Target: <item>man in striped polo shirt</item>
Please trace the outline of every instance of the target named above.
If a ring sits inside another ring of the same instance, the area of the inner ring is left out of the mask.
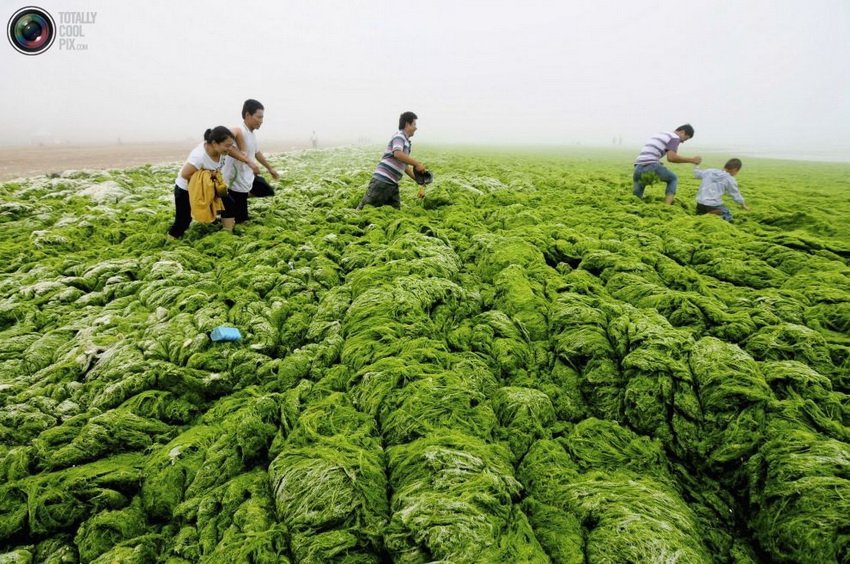
[[[392,138],[374,172],[366,192],[356,209],[361,209],[368,204],[376,206],[389,205],[400,209],[399,183],[404,173],[415,180],[414,169],[418,172],[425,172],[425,167],[418,161],[410,157],[411,145],[410,139],[417,129],[417,116],[412,112],[404,112],[399,119],[399,130]],[[422,197],[424,193],[424,185],[420,185],[418,196]]]
[[[675,131],[660,133],[652,137],[643,148],[634,163],[633,184],[633,194],[642,200],[645,187],[642,175],[649,173],[655,173],[660,179],[666,183],[666,204],[672,204],[677,188],[677,175],[663,166],[659,161],[666,155],[669,163],[692,163],[698,165],[702,162],[701,155],[690,158],[679,156],[677,152],[679,145],[694,137],[694,129],[689,123],[678,127]]]

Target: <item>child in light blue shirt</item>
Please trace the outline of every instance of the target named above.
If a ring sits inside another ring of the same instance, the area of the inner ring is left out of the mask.
[[[745,210],[750,210],[739,190],[735,177],[742,167],[741,159],[733,158],[726,162],[723,170],[713,169],[700,170],[699,168],[694,168],[694,176],[702,180],[696,198],[697,204],[696,211],[697,215],[706,214],[720,215],[725,221],[731,221],[732,213],[723,203],[722,196],[727,193]]]

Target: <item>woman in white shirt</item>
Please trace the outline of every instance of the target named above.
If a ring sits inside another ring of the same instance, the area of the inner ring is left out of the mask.
[[[169,238],[176,239],[182,236],[191,223],[191,209],[188,188],[189,182],[193,174],[199,170],[209,170],[219,174],[225,161],[223,157],[227,154],[235,141],[233,134],[226,126],[218,126],[212,129],[207,129],[204,134],[204,142],[199,145],[192,150],[176,179],[174,191],[175,205],[175,220],[168,232]],[[232,232],[234,225],[234,203],[231,196],[227,195],[222,197],[225,208],[221,213],[221,222],[224,229]]]

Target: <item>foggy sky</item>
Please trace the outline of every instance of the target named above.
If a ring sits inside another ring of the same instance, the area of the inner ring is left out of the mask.
[[[385,144],[403,110],[413,110],[420,116],[416,141],[428,143],[609,145],[621,137],[624,148],[642,144],[651,134],[691,122],[697,134],[680,152],[688,155],[708,148],[779,149],[850,151],[850,3],[846,0],[733,0],[667,2],[542,0],[482,1],[443,0],[390,2],[346,0],[258,2],[206,0],[123,2],[96,0],[37,0],[58,22],[60,11],[96,11],[96,22],[83,26],[87,51],[60,50],[58,42],[40,56],[21,56],[4,38],[0,47],[0,103],[4,145],[28,145],[36,137],[75,142],[199,140],[206,127],[239,124],[241,104],[248,97],[259,99],[267,108],[259,139],[306,141],[315,129],[320,141],[353,142],[361,138]],[[7,28],[10,15],[30,2],[0,0],[0,19]]]

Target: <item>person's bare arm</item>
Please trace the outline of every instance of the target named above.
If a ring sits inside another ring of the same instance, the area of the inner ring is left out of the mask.
[[[686,157],[679,156],[676,151],[669,150],[667,153],[667,158],[668,162],[673,163],[691,163],[697,165],[701,164],[702,160],[702,156],[695,156],[690,158]]]
[[[188,181],[189,181],[194,173],[198,171],[196,167],[188,162],[186,162],[183,166],[180,172],[180,176]]]
[[[279,173],[270,164],[266,159],[262,152],[258,151],[255,156],[256,160],[266,168],[273,179],[278,180],[280,177]]]
[[[230,128],[235,140],[235,148],[236,148],[246,154],[246,147],[243,133],[241,127],[236,127]]]
[[[427,169],[417,160],[407,155],[401,150],[397,150],[393,152],[394,158],[404,163],[412,166],[415,170],[419,172],[423,172]]]

